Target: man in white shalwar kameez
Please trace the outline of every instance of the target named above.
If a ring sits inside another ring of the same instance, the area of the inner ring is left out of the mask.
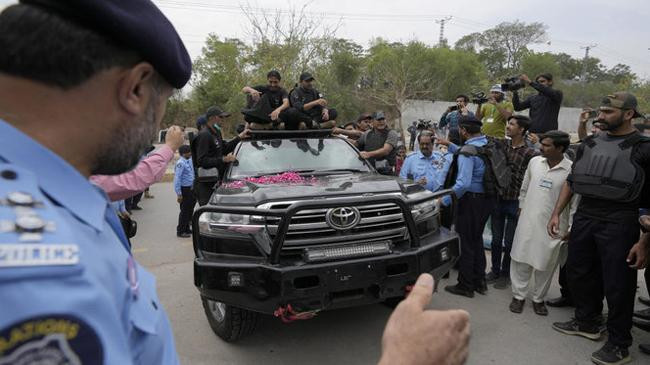
[[[561,215],[560,232],[560,239],[554,239],[548,235],[546,226],[564,183],[571,170],[572,162],[563,155],[570,143],[570,138],[567,133],[559,131],[549,131],[540,138],[542,156],[533,157],[528,165],[520,191],[520,213],[511,253],[512,262],[510,272],[513,296],[510,308],[511,312],[522,313],[526,296],[532,296],[534,311],[540,315],[547,315],[548,311],[544,303],[554,272],[560,262],[566,259],[565,238],[568,234],[572,215],[575,210],[577,195]]]

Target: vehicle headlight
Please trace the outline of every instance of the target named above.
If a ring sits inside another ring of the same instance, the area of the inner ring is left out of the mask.
[[[199,232],[202,234],[211,235],[225,232],[249,233],[253,234],[259,232],[264,228],[263,221],[263,217],[259,216],[212,212],[207,212],[200,215],[198,220],[199,228]]]
[[[438,214],[440,210],[440,199],[431,199],[433,200],[428,200],[415,204],[411,205],[411,213],[413,218],[416,222],[420,221],[425,220]]]

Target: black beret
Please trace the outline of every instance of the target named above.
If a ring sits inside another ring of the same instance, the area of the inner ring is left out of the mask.
[[[191,74],[191,59],[180,37],[171,23],[159,9],[149,0],[21,0],[21,3],[38,6],[69,19],[114,41],[117,45],[136,52],[146,61],[152,64],[165,80],[175,88],[181,88],[189,81]]]

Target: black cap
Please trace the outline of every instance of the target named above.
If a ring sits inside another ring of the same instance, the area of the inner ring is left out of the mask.
[[[300,76],[300,81],[314,80],[314,77],[308,72],[303,72]]]
[[[55,0],[20,0],[21,3],[39,7],[68,19],[113,40],[118,45],[136,52],[154,67],[169,84],[175,88],[181,88],[190,80],[192,61],[180,37],[171,23],[159,9],[149,0],[69,0],[65,1]]]
[[[379,120],[386,119],[385,115],[383,111],[378,111],[374,113],[372,117],[373,117],[374,120]]]
[[[206,115],[202,115],[198,117],[196,121],[196,125],[197,129],[200,129],[202,125],[208,124],[207,123],[207,118],[204,116]]]
[[[229,117],[231,114],[222,110],[219,106],[213,106],[207,109],[205,116],[207,120],[208,119],[213,116],[225,117]]]
[[[633,118],[645,118],[638,110],[638,105],[637,98],[633,94],[626,92],[618,92],[607,96],[602,100],[600,109],[615,108],[626,110],[632,110],[635,112]]]
[[[481,121],[474,116],[470,115],[466,116],[465,116],[460,119],[459,124],[460,126],[465,125],[475,125],[481,127],[483,125]]]
[[[357,122],[359,122],[363,120],[368,120],[372,119],[372,114],[368,113],[363,113],[357,118]]]

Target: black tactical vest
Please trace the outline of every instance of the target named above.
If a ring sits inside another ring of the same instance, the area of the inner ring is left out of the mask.
[[[638,133],[635,133],[623,140],[611,140],[602,135],[589,137],[582,143],[586,144],[583,149],[579,151],[574,162],[572,172],[568,179],[571,183],[573,192],[587,197],[620,202],[632,202],[638,198],[644,186],[645,176],[644,170],[632,159],[636,144],[649,141]]]

